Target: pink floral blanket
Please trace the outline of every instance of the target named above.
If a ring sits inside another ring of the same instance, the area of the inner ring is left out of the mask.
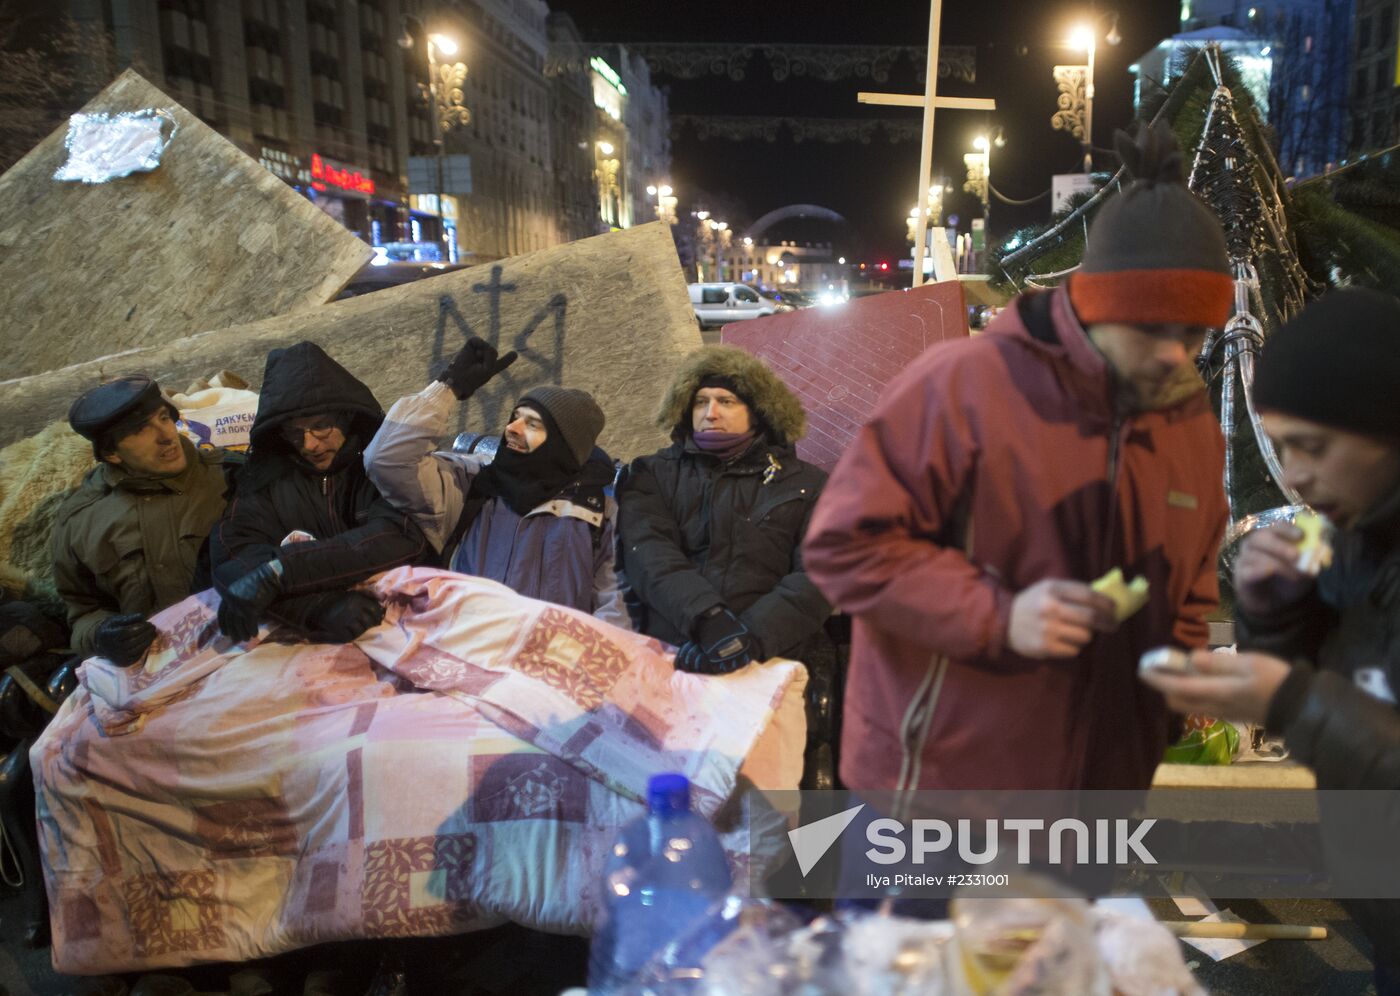
[[[239,961],[336,939],[455,933],[508,920],[555,932],[586,932],[595,915],[601,860],[618,826],[641,811],[646,778],[658,770],[681,770],[694,783],[697,806],[720,825],[741,881],[749,859],[743,818],[754,789],[795,789],[803,762],[805,670],[793,661],[772,661],[720,679],[676,673],[664,645],[565,608],[524,598],[493,582],[429,569],[404,568],[375,577],[367,586],[386,606],[386,620],[351,646],[280,642],[272,632],[235,647],[217,633],[213,592],[193,596],[153,617],[161,633],[143,663],[122,670],[97,657],[81,666],[80,685],[33,748],[41,840],[52,913],[54,967],[66,973],[101,973],[214,961]]]

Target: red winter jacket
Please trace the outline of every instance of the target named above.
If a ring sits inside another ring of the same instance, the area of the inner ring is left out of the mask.
[[[834,604],[855,619],[843,725],[841,778],[853,789],[1129,789],[1146,787],[1167,743],[1168,716],[1162,699],[1135,676],[1139,654],[1158,645],[1204,646],[1207,614],[1217,603],[1216,553],[1228,516],[1222,481],[1224,442],[1202,382],[1193,373],[1173,402],[1158,410],[1124,414],[1115,405],[1115,376],[1077,321],[1065,290],[1021,297],[977,338],[941,344],[923,353],[886,391],[872,417],[842,456],[817,506],[803,549],[809,575]],[[1117,565],[1128,579],[1144,574],[1151,583],[1150,603],[1113,633],[1098,635],[1076,659],[1030,660],[1004,646],[1014,594],[1045,577],[1092,581]]]

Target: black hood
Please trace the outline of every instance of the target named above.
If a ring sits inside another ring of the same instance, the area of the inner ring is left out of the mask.
[[[360,461],[360,453],[381,425],[385,414],[369,389],[314,343],[305,341],[290,347],[275,349],[268,353],[256,417],[250,433],[251,454],[239,485],[254,491],[288,469],[288,464],[304,473],[316,473],[283,438],[278,429],[291,420],[326,413],[337,413],[349,419],[345,444],[330,469],[331,474]]]
[[[301,342],[290,347],[275,349],[268,353],[256,417],[249,437],[253,453],[289,449],[276,430],[290,420],[325,413],[345,413],[352,419],[347,435],[355,434],[364,442],[373,437],[385,415],[369,388],[312,342]]]

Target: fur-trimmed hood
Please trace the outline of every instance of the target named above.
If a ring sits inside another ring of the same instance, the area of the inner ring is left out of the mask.
[[[710,376],[728,377],[734,381],[740,393],[752,401],[755,412],[778,438],[773,442],[793,444],[806,432],[805,413],[797,397],[762,360],[738,348],[714,345],[703,347],[689,354],[682,362],[664,397],[656,418],[657,425],[677,438],[688,436],[691,430],[690,411],[692,402],[701,381]]]

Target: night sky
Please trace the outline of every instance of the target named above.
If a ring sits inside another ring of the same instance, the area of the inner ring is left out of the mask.
[[[1091,12],[1090,5],[1069,0],[944,0],[942,43],[977,46],[977,82],[940,80],[940,94],[996,98],[997,112],[940,111],[936,117],[934,172],[947,174],[956,192],[946,209],[960,214],[962,231],[981,209],[963,189],[962,155],[989,125],[1003,128],[1006,144],[992,153],[993,185],[1009,198],[1028,198],[1049,189],[1051,173],[1079,171],[1082,154],[1077,140],[1050,127],[1057,92],[1050,68],[1057,63],[1083,63],[1083,53],[1063,45],[1071,26]],[[835,250],[855,260],[893,259],[908,254],[905,219],[915,203],[919,154],[917,141],[891,143],[878,133],[872,143],[795,142],[782,130],[776,142],[700,140],[688,128],[673,140],[671,181],[685,213],[699,190],[720,201],[739,226],[785,204],[816,203],[843,214],[851,224],[843,230],[803,221],[770,231],[768,235],[835,242]],[[878,0],[864,4],[803,3],[757,4],[678,2],[619,3],[615,0],[549,0],[550,7],[572,15],[587,40],[782,43],[926,45],[929,10],[926,0]],[[920,110],[856,104],[857,90],[918,93],[912,63],[902,59],[886,84],[854,77],[831,83],[794,78],[773,82],[766,59],[757,52],[742,83],[711,75],[692,81],[659,76],[654,81],[669,88],[672,114],[763,115],[846,118],[920,116]],[[1142,0],[1096,10],[1118,12],[1121,45],[1098,44],[1094,125],[1095,147],[1112,148],[1112,130],[1131,120],[1132,85],[1126,67],[1176,28],[1180,0]],[[992,200],[992,235],[1048,218],[1048,196],[1027,207],[1011,207]],[[1097,167],[1108,168],[1113,159],[1100,155]]]

